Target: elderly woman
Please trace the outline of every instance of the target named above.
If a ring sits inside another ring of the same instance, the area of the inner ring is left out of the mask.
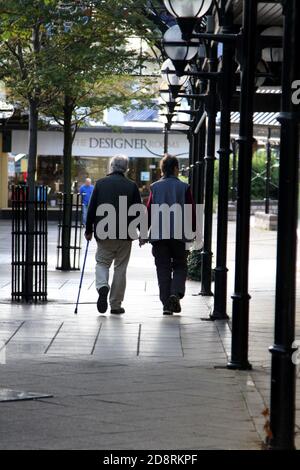
[[[128,169],[128,157],[121,155],[117,155],[110,160],[110,173],[105,177],[97,181],[90,200],[87,216],[85,238],[90,241],[94,232],[98,247],[96,257],[96,286],[99,296],[97,303],[99,313],[106,313],[108,306],[108,293],[110,292],[109,300],[112,314],[124,314],[125,310],[121,305],[124,298],[126,283],[126,273],[131,251],[132,240],[128,234],[128,229],[131,219],[128,215],[128,209],[132,204],[141,204],[141,198],[137,185],[125,176]],[[109,283],[109,269],[114,261],[114,272],[111,287]],[[120,197],[123,202],[120,204]]]

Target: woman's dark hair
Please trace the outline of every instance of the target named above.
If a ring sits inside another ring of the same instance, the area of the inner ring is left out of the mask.
[[[165,155],[162,159],[160,163],[160,168],[163,175],[168,176],[174,175],[175,169],[179,169],[179,162],[177,158],[173,156],[169,155]]]

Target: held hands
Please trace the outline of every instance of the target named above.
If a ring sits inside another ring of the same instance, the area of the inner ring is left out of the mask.
[[[143,239],[139,238],[139,246],[141,247],[147,243],[148,243],[148,240],[147,239]]]
[[[90,233],[85,232],[85,237],[87,241],[91,241],[91,240],[93,236],[93,235],[94,234]]]

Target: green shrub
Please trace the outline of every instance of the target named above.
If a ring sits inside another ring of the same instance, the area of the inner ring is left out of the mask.
[[[201,257],[201,250],[191,250],[188,256],[188,279],[195,281],[201,281],[201,264],[202,266]],[[212,281],[214,281],[214,270],[212,270]]]
[[[188,258],[188,279],[196,281],[201,281],[201,251],[199,250],[194,250],[189,253]]]
[[[252,171],[251,194],[252,200],[264,200],[265,196],[266,156],[266,149],[261,149],[254,153],[252,164]],[[275,200],[278,199],[279,170],[276,153],[273,149],[272,153],[271,164],[271,175],[270,194],[270,198]],[[215,162],[214,187],[214,207],[216,206],[218,193],[219,181],[219,162],[217,159]],[[230,161],[229,186],[229,200],[231,196],[230,191],[232,184],[232,155]]]

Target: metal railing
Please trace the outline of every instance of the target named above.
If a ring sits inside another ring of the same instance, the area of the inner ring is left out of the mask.
[[[12,187],[12,287],[11,296],[13,301],[33,302],[42,301],[47,301],[47,188],[46,186],[36,186],[33,200],[29,200],[29,190],[28,186],[19,185]]]
[[[63,264],[63,256],[67,253],[68,262],[67,270],[80,270],[81,241],[82,239],[82,196],[79,194],[72,194],[68,196],[66,193],[58,193],[57,198],[59,209],[58,237],[57,250],[57,264],[56,269],[66,270],[66,268]],[[64,248],[65,253],[62,252]]]

